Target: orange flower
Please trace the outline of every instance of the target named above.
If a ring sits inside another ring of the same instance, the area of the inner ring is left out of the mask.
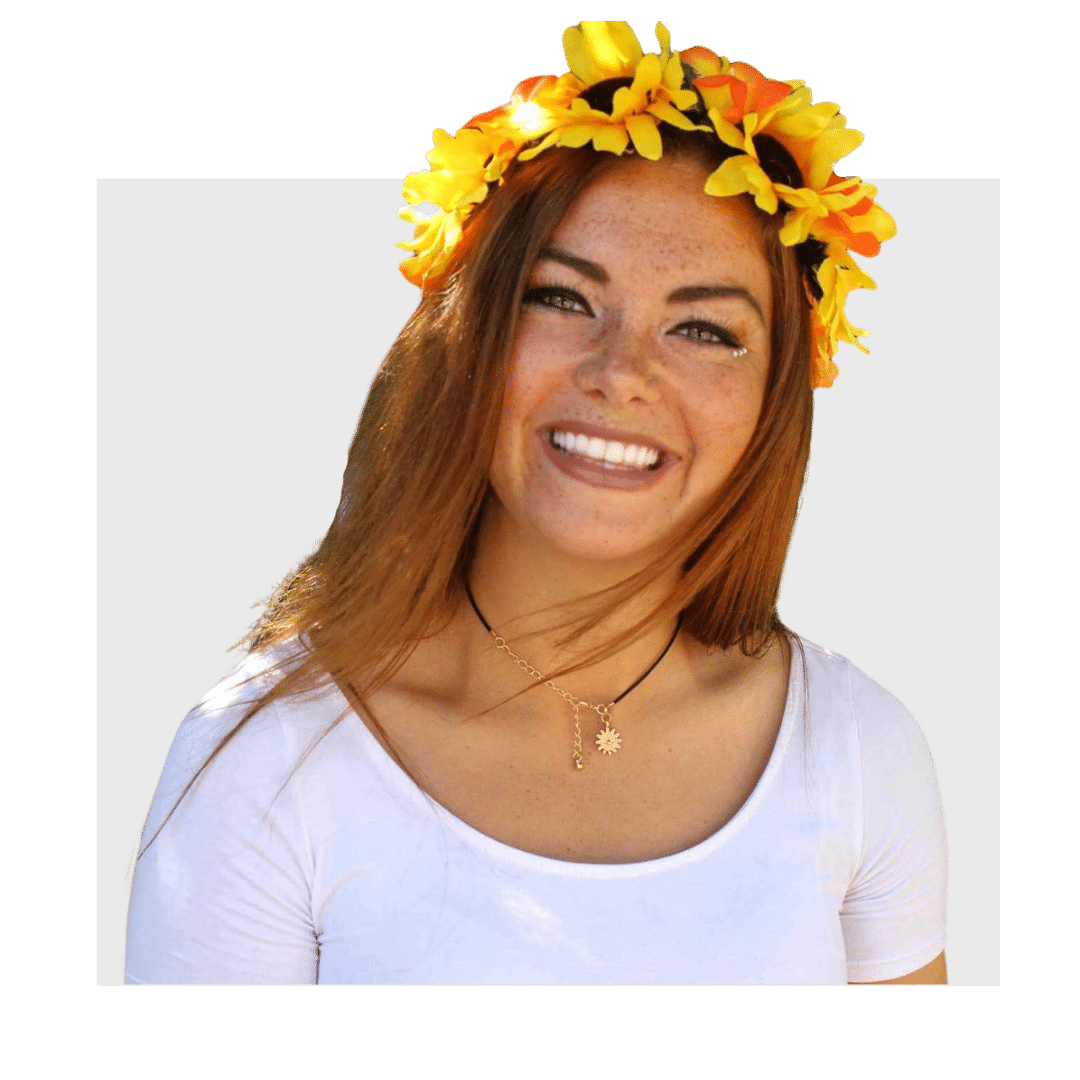
[[[696,78],[694,84],[706,105],[715,109],[724,120],[731,124],[741,122],[748,113],[759,114],[758,127],[764,126],[764,121],[760,119],[760,114],[766,114],[780,104],[793,90],[788,83],[767,79],[755,68],[748,64],[737,62],[730,65],[728,73],[720,73]]]
[[[832,174],[828,186],[818,192],[808,188],[795,189],[782,184],[774,184],[775,192],[792,208],[787,214],[780,235],[781,242],[790,247],[812,236],[827,242],[840,242],[847,248],[867,257],[877,256],[882,241],[896,235],[895,223],[891,216],[873,201],[878,190],[872,185],[863,183],[857,178],[842,178]]]

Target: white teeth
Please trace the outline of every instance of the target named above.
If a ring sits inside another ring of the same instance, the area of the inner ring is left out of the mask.
[[[640,468],[644,468],[656,463],[660,456],[659,452],[651,448],[623,444],[617,441],[608,442],[600,438],[558,431],[554,431],[551,436],[554,444],[567,452],[616,465],[624,464]]]

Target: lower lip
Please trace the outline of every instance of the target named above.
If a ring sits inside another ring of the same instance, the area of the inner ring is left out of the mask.
[[[607,466],[563,453],[552,447],[547,430],[536,432],[548,460],[564,474],[595,487],[633,491],[654,487],[669,473],[678,461],[678,456],[668,453],[662,466],[654,471],[629,467]]]

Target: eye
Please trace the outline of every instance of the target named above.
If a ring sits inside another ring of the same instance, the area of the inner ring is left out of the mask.
[[[542,286],[532,288],[526,291],[523,297],[523,303],[570,312],[575,312],[592,315],[592,311],[586,300],[576,291],[563,287]]]
[[[684,337],[693,342],[704,344],[723,345],[732,349],[741,355],[747,351],[733,331],[715,323],[704,321],[694,321],[681,324],[671,332]]]

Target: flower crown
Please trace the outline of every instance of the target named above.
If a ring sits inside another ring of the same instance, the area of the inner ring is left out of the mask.
[[[811,313],[813,339],[811,386],[830,387],[839,370],[832,359],[841,340],[869,352],[858,339],[868,332],[851,326],[843,310],[852,289],[877,287],[857,265],[851,255],[876,256],[881,242],[895,235],[895,221],[873,201],[878,189],[856,177],[837,177],[832,166],[862,143],[862,133],[848,129],[836,103],[811,104],[811,90],[801,81],[774,81],[746,63],[732,62],[701,46],[673,53],[665,26],[656,24],[660,52],[646,54],[626,22],[585,21],[564,31],[563,44],[570,71],[562,76],[536,76],[518,84],[509,103],[473,117],[453,136],[440,128],[433,133],[434,147],[426,156],[432,168],[407,176],[402,193],[409,204],[398,215],[415,226],[414,239],[396,245],[413,253],[399,264],[405,276],[423,289],[433,286],[448,269],[467,217],[499,183],[510,161],[531,159],[551,146],[579,148],[591,143],[595,150],[621,154],[629,149],[652,161],[662,156],[659,120],[684,130],[712,131],[734,152],[708,177],[704,190],[714,196],[750,195],[766,214],[785,213],[778,239],[786,246],[798,246]],[[797,167],[803,183],[796,187],[771,178],[761,161],[777,143]],[[633,80],[615,89],[609,112],[592,106],[586,95],[591,88],[610,79]],[[423,202],[440,208],[429,216],[415,208]]]

